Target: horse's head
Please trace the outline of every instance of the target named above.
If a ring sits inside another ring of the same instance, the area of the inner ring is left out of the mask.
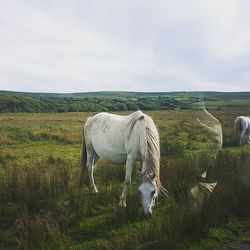
[[[155,175],[153,173],[151,174],[144,174],[139,176],[140,182],[139,187],[138,185],[138,190],[140,197],[142,206],[144,211],[144,215],[148,217],[150,217],[152,214],[152,210],[154,206],[156,197],[158,196],[158,192],[157,187]]]
[[[204,203],[208,201],[209,196],[213,193],[214,190],[217,185],[217,182],[211,183],[203,182],[206,180],[207,176],[207,171],[205,171],[201,176],[202,182],[200,182],[196,185],[190,189],[190,191],[191,197],[193,201],[193,205],[196,207],[202,207]]]

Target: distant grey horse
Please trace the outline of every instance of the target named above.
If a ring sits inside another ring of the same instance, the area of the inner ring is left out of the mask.
[[[250,118],[245,116],[238,116],[235,121],[234,126],[234,132],[236,137],[239,144],[240,145],[242,145],[244,141],[243,141],[245,136],[246,139],[248,144],[250,144]]]

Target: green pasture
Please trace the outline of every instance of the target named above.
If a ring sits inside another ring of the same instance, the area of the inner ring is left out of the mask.
[[[211,112],[220,120],[223,128],[224,148],[219,152],[216,147],[217,143],[209,132],[198,123],[196,117],[206,120],[202,111],[152,111],[147,113],[154,119],[160,134],[161,142],[161,182],[169,190],[169,197],[161,195],[157,201],[152,218],[146,220],[143,216],[138,196],[136,190],[137,186],[135,169],[140,169],[139,163],[136,164],[133,174],[133,179],[127,200],[127,208],[123,209],[118,206],[119,199],[123,186],[125,166],[100,161],[95,172],[96,185],[99,191],[99,195],[91,195],[86,187],[78,189],[78,168],[81,150],[81,136],[83,124],[92,113],[49,113],[33,114],[13,113],[0,115],[0,249],[168,249],[172,250],[179,249],[235,249],[226,247],[246,247],[250,242],[250,198],[249,194],[250,178],[250,146],[238,147],[233,138],[233,121],[238,114],[243,114],[242,110],[232,110],[215,110]],[[203,205],[194,206],[188,190],[201,181],[200,174],[209,169],[207,182],[218,182],[215,191]]]

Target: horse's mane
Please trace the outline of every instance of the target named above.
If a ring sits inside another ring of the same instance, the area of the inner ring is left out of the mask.
[[[145,123],[147,147],[147,150],[145,162],[145,170],[142,174],[146,175],[150,175],[152,172],[155,176],[156,180],[157,191],[160,192],[161,188],[160,175],[160,153],[159,136],[158,132],[154,123],[152,119],[148,116],[146,116]]]
[[[143,119],[144,118],[144,114],[139,110],[129,115],[130,119],[129,124],[129,138],[136,122],[139,120]]]
[[[162,192],[167,193],[167,192],[162,186],[160,180],[160,152],[159,135],[156,127],[153,121],[148,115],[144,114],[140,111],[138,111],[132,114],[131,113],[130,132],[130,134],[137,120],[143,120],[144,122],[145,134],[145,142],[146,142],[144,146],[146,147],[145,154],[146,152],[145,159],[145,164],[143,169],[142,170],[140,179],[140,183],[145,181],[148,180],[152,180],[151,176],[153,175],[155,177],[156,181],[156,185],[158,193]]]

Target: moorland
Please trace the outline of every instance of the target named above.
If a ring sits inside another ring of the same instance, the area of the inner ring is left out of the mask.
[[[87,112],[70,112],[70,110],[34,110],[4,110],[0,116],[0,249],[172,249],[238,249],[247,249],[250,243],[250,199],[249,195],[250,183],[250,146],[246,145],[239,147],[233,138],[233,124],[236,116],[250,114],[250,103],[247,93],[241,95],[236,93],[231,96],[221,94],[202,96],[207,108],[222,124],[224,142],[222,150],[219,150],[212,134],[197,122],[197,117],[206,120],[204,113],[198,104],[200,97],[181,94],[159,97],[160,94],[148,96],[111,97],[103,96],[84,97],[41,97],[1,93],[0,100],[11,98],[29,100],[47,103],[49,98],[56,103],[62,100],[67,100],[89,103],[93,100],[98,104],[102,101],[111,105],[119,100],[127,104],[133,99],[136,107],[129,109],[112,111],[126,115],[139,106],[135,102],[154,102],[160,106],[143,110],[153,118],[159,131],[161,142],[161,179],[163,186],[169,191],[169,197],[161,195],[157,201],[153,215],[149,220],[143,217],[138,195],[136,190],[137,186],[136,170],[141,166],[137,162],[133,171],[133,180],[129,191],[126,209],[118,207],[119,197],[122,190],[125,170],[124,165],[112,164],[100,160],[94,174],[99,195],[91,195],[86,186],[80,190],[78,183],[78,172],[81,150],[82,128],[86,118],[102,110],[93,108]],[[200,175],[208,169],[207,182],[218,182],[214,191],[203,204],[195,205],[190,194],[190,188],[201,181]],[[161,108],[158,100],[170,100],[176,106]]]

